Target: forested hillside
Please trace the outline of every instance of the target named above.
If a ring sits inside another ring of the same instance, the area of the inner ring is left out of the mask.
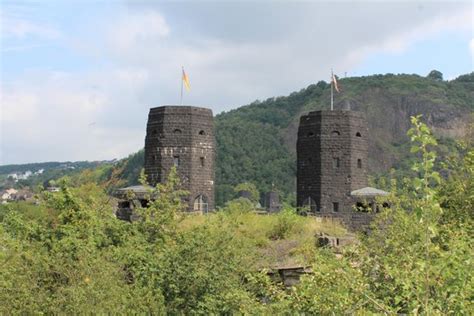
[[[335,109],[350,109],[366,113],[369,126],[369,173],[374,177],[387,174],[391,168],[395,168],[395,174],[404,175],[410,166],[408,137],[406,133],[410,125],[410,116],[422,114],[423,120],[433,131],[438,140],[438,153],[441,161],[449,153],[456,150],[454,139],[472,137],[469,125],[473,120],[474,104],[474,73],[463,75],[451,81],[443,81],[441,73],[434,71],[427,76],[401,74],[397,75],[391,74],[361,77],[339,78],[341,92],[335,94]],[[217,145],[216,178],[216,203],[219,207],[235,196],[234,188],[238,183],[253,182],[262,194],[273,187],[281,192],[283,197],[290,202],[294,201],[296,165],[296,136],[300,116],[305,112],[329,108],[330,100],[330,85],[323,80],[288,96],[276,97],[246,105],[231,111],[218,114],[215,118],[215,129]],[[113,175],[121,180],[109,182],[112,186],[135,184],[143,164],[144,154],[142,150],[110,168],[102,167],[105,174],[94,177],[109,180]]]
[[[341,91],[335,95],[335,109],[350,109],[366,113],[369,126],[369,171],[372,176],[388,172],[392,167],[401,172],[409,166],[408,155],[409,147],[406,133],[410,125],[410,116],[422,114],[425,122],[432,128],[440,143],[439,149],[441,156],[455,149],[452,139],[466,136],[474,109],[474,73],[461,76],[451,81],[442,81],[439,75],[433,72],[428,76],[388,74],[338,79]],[[269,190],[273,184],[287,196],[295,191],[296,157],[295,152],[297,130],[301,114],[313,110],[328,109],[330,102],[330,85],[322,81],[285,97],[278,97],[256,102],[216,116],[217,158],[216,183],[217,184],[216,197],[217,204],[221,204],[233,194],[232,187],[239,183],[249,181],[255,183],[261,192]]]
[[[6,189],[11,187],[20,188],[28,187],[32,189],[39,185],[48,185],[50,181],[66,176],[70,176],[77,175],[85,169],[95,169],[97,173],[101,173],[103,178],[107,178],[110,172],[102,172],[110,168],[111,169],[116,160],[111,161],[92,161],[60,162],[51,162],[20,164],[13,164],[0,166],[0,190]]]

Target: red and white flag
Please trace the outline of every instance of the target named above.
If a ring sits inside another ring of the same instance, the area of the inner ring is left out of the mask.
[[[332,80],[334,87],[337,92],[340,92],[336,78],[336,77],[332,72]]]

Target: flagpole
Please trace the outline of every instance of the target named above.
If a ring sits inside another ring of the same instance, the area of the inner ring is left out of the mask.
[[[333,111],[333,101],[334,103],[333,96],[333,87],[334,81],[333,83],[334,79],[333,71],[331,68],[331,111]]]
[[[182,105],[183,97],[183,79],[184,67],[182,66],[181,82],[181,86],[180,101],[180,105]]]

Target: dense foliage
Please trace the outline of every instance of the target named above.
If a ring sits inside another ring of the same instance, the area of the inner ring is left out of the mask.
[[[92,314],[135,314],[139,313],[176,314],[394,314],[459,315],[472,313],[474,297],[472,235],[474,227],[474,150],[471,143],[461,144],[455,156],[443,164],[444,180],[436,170],[436,141],[427,126],[414,116],[409,136],[412,142],[411,152],[416,158],[412,166],[413,176],[404,180],[400,187],[395,178],[389,179],[391,207],[378,215],[367,235],[360,237],[360,241],[337,254],[330,249],[317,247],[314,236],[320,231],[337,236],[345,233],[342,228],[299,216],[289,208],[276,215],[261,216],[253,213],[254,204],[246,199],[233,200],[220,212],[207,216],[186,215],[182,212],[181,197],[185,192],[181,191],[175,172],[171,173],[168,183],[156,186],[160,196],[146,208],[138,209],[139,219],[131,224],[114,218],[111,199],[105,193],[105,188],[87,181],[90,175],[76,182],[61,181],[61,193],[41,192],[39,205],[11,204],[0,209],[0,314]],[[266,268],[289,265],[312,265],[312,272],[303,277],[298,285],[287,289],[267,277]]]

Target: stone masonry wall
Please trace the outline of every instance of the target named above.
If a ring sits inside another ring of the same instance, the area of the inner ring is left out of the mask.
[[[350,192],[367,186],[367,158],[368,146],[367,139],[368,133],[367,124],[362,113],[350,111],[315,111],[301,117],[298,133],[297,148],[297,204],[300,208],[310,196],[317,205],[316,215],[337,218],[347,222],[351,222],[353,201]],[[337,203],[337,212],[334,203]]]
[[[193,211],[194,201],[199,195],[203,195],[208,205],[208,210],[214,210],[214,176],[215,142],[212,111],[210,109],[187,106],[163,106],[150,109],[147,126],[147,131],[145,141],[145,173],[150,184],[154,185],[166,181],[168,175],[171,168],[176,164],[178,174],[182,183],[183,189],[189,191],[189,196],[186,200],[189,211]]]

